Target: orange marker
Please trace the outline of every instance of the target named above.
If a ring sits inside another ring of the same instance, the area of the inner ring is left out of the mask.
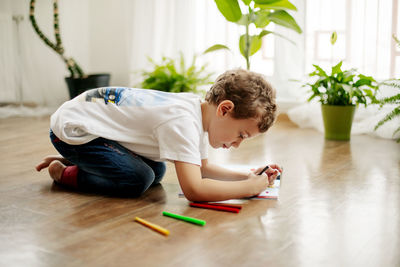
[[[143,225],[148,227],[158,232],[167,236],[168,236],[170,232],[166,229],[162,227],[155,224],[149,222],[141,218],[137,217],[135,217],[135,221],[136,221],[142,224]]]

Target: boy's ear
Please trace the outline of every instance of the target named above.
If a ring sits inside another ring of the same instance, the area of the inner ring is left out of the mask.
[[[228,114],[233,111],[234,107],[234,103],[232,101],[228,100],[225,100],[221,102],[220,103],[217,107],[217,115],[222,116],[226,116],[224,115]]]

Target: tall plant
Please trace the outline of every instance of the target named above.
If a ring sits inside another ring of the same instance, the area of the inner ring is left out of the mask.
[[[286,10],[290,10],[297,11],[297,9],[289,0],[242,0],[245,7],[245,12],[240,8],[238,0],[215,0],[217,7],[224,17],[229,21],[244,27],[245,33],[240,36],[239,41],[239,48],[241,55],[246,59],[246,66],[249,71],[250,67],[250,57],[259,51],[262,45],[263,37],[270,34],[273,34],[288,40],[285,36],[265,29],[270,23],[278,24],[279,25],[295,31],[298,33],[303,33],[296,21]],[[231,50],[225,45],[219,43],[208,48],[204,53],[215,51],[221,49],[226,49]],[[250,34],[250,25],[253,24],[258,30],[258,34]]]
[[[65,50],[62,44],[60,33],[59,23],[58,4],[58,0],[53,0],[53,23],[55,39],[55,43],[49,40],[49,38],[44,35],[37,24],[35,17],[35,6],[36,0],[30,0],[30,13],[29,15],[31,23],[35,31],[44,42],[57,53],[58,53],[66,64],[72,78],[81,78],[86,77],[82,69],[76,62],[73,58],[69,58],[64,55]]]

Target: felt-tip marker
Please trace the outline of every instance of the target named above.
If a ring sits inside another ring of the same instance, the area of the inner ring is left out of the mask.
[[[268,164],[262,171],[258,173],[258,175],[262,175],[269,167]]]
[[[269,167],[268,164],[262,171],[258,173],[258,175],[262,175]],[[279,180],[280,180],[280,174],[279,174],[276,179]],[[270,184],[269,188],[270,186],[272,189],[273,185],[274,184]]]
[[[164,211],[163,211],[162,215],[166,216],[181,220],[195,224],[197,224],[203,226],[206,224],[206,221],[195,218],[184,216],[168,212]]]
[[[258,173],[258,175],[262,175],[269,167],[268,164],[262,171]],[[281,178],[281,174],[279,173],[276,179],[276,180],[280,180]]]
[[[135,217],[135,221],[136,221],[140,223],[145,226],[149,227],[151,229],[167,236],[168,236],[170,232],[166,229],[160,226],[149,222],[141,218],[137,217]]]

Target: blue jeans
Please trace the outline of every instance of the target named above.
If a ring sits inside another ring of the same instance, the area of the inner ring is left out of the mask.
[[[160,182],[166,170],[166,165],[162,162],[156,162],[141,156],[135,154],[115,141],[102,138],[98,138],[82,145],[70,145],[62,141],[50,130],[50,139],[57,151],[66,159],[78,167],[77,183],[79,188],[85,191],[122,196],[136,197],[141,195],[151,186]]]

